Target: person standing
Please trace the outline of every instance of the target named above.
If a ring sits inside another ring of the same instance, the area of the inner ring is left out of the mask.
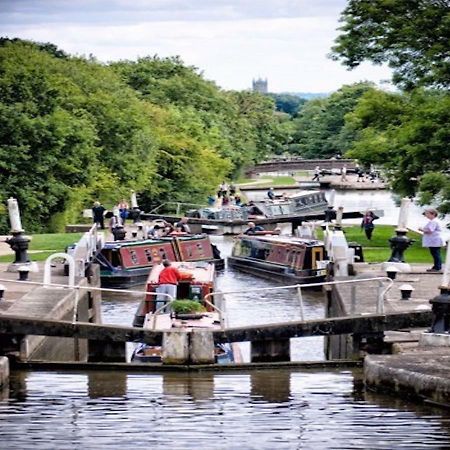
[[[267,195],[270,200],[274,200],[275,198],[275,193],[273,188],[271,187],[270,186],[268,193],[267,191]]]
[[[123,225],[125,225],[126,221],[126,220],[128,217],[129,209],[129,205],[125,199],[121,199],[123,200],[117,205],[118,209],[119,207],[120,217],[122,220]]]
[[[92,207],[93,217],[93,222],[98,225],[99,225],[101,229],[105,229],[104,220],[104,214],[106,210],[100,202],[96,201],[95,203],[94,201],[94,206]]]
[[[320,181],[320,179],[321,171],[319,166],[316,166],[315,170],[314,171],[314,178],[313,176],[312,181]]]
[[[374,224],[373,221],[379,218],[379,217],[375,215],[372,211],[368,210],[367,210],[364,215],[362,220],[361,227],[363,229],[368,240],[371,240],[374,228]]]
[[[159,294],[166,294],[170,295],[173,299],[177,299],[177,288],[178,282],[182,277],[181,273],[179,272],[177,268],[171,266],[171,262],[165,258],[162,262],[164,267],[159,274],[158,281],[159,285],[155,291]],[[165,295],[158,295],[156,299],[156,310],[163,306],[170,298]]]
[[[442,228],[437,218],[438,214],[437,210],[433,208],[426,208],[423,214],[428,220],[428,223],[423,227],[418,230],[423,232],[422,242],[422,246],[429,248],[434,263],[432,268],[426,270],[428,272],[440,272],[442,268],[441,250],[440,249],[443,243],[441,235]]]

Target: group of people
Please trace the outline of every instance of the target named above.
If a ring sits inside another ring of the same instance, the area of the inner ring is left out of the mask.
[[[116,206],[118,213],[117,215],[110,211],[107,211],[105,207],[98,201],[94,202],[92,210],[93,223],[97,224],[101,229],[105,229],[105,218],[109,219],[109,228],[111,231],[118,226],[124,226],[129,214],[129,204],[123,198]]]
[[[146,233],[148,238],[155,238],[157,239],[162,237],[169,236],[177,234],[190,234],[191,230],[188,224],[188,217],[183,217],[177,222],[173,224],[161,219],[160,221],[149,228]]]
[[[208,202],[209,206],[213,207],[232,206],[242,206],[242,202],[241,197],[237,190],[236,186],[233,184],[227,185],[229,184],[224,181],[223,180],[218,189],[216,197],[212,195],[208,197]]]

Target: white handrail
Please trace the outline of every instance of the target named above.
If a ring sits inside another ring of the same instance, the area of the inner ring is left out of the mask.
[[[317,283],[299,284],[275,287],[257,288],[253,288],[251,292],[257,292],[278,290],[287,289],[299,289],[307,287],[317,287],[330,285],[347,284],[351,284],[363,282],[380,280],[381,281],[387,281],[388,285],[385,290],[380,293],[377,303],[377,313],[384,314],[384,301],[386,297],[387,292],[392,288],[393,284],[393,280],[387,277],[372,277],[374,278],[369,278],[350,280],[343,280],[323,282]],[[242,289],[238,291],[217,291],[207,294],[206,298],[213,295],[220,294],[235,294],[242,293]],[[301,302],[301,309],[302,307],[302,300]]]
[[[75,286],[75,259],[70,255],[66,253],[56,253],[51,255],[46,259],[44,267],[44,275],[43,284],[45,288],[51,285],[51,262],[56,258],[64,258],[68,262],[69,266],[69,279],[68,286],[72,288]]]

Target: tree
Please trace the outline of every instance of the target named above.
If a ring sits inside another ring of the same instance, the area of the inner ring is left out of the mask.
[[[295,149],[299,153],[306,158],[327,158],[344,152],[350,148],[353,140],[353,136],[346,129],[344,134],[345,115],[354,109],[362,95],[366,92],[374,88],[371,83],[357,83],[352,85],[344,86],[327,98],[321,98],[312,100],[306,103],[300,112],[297,118],[293,121],[296,131],[293,136],[291,148]]]
[[[387,62],[394,71],[393,81],[405,89],[409,90],[416,86],[448,87],[450,83],[450,60],[448,55],[450,36],[450,5],[448,0],[349,0],[348,5],[341,14],[341,33],[335,41],[331,56],[336,60],[341,60],[350,70],[366,60],[379,64]]]
[[[422,203],[436,202],[441,212],[450,212],[450,181],[448,169],[450,165],[450,130],[448,126],[450,119],[450,96],[447,92],[424,90],[419,89],[407,94],[370,91],[363,96],[354,111],[346,116],[346,127],[351,129],[355,137],[352,149],[346,154],[357,159],[366,164],[375,163],[385,168],[394,189],[401,194],[412,195],[419,192]]]

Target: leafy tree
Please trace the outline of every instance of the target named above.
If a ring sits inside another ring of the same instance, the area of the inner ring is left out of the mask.
[[[440,211],[450,211],[449,181],[450,151],[448,144],[450,140],[450,131],[448,125],[450,117],[450,95],[446,92],[417,90],[408,94],[396,94],[379,91],[370,91],[363,96],[354,111],[347,116],[347,128],[351,128],[356,137],[352,149],[348,152],[348,156],[357,158],[365,164],[374,163],[384,167],[395,190],[403,194],[412,195],[419,191],[422,201],[428,203],[433,200],[439,203]]]
[[[394,82],[408,90],[416,86],[448,87],[450,82],[450,60],[448,54],[450,35],[450,5],[448,0],[350,0],[341,15],[341,33],[336,40],[336,44],[332,49],[332,57],[336,60],[340,60],[350,69],[356,67],[366,59],[378,64],[387,63],[394,69]]]
[[[307,100],[296,95],[288,94],[278,94],[272,93],[267,95],[272,98],[275,102],[275,104],[277,111],[283,112],[288,114],[292,117],[296,117],[299,111],[302,107],[307,101]]]
[[[355,108],[360,98],[364,93],[373,89],[372,83],[357,83],[353,85],[344,86],[329,97],[316,99],[307,102],[294,121],[294,125],[296,130],[293,136],[291,148],[306,158],[327,158],[344,152],[350,147],[353,140],[353,135],[348,130],[344,130],[345,120],[345,116]]]

